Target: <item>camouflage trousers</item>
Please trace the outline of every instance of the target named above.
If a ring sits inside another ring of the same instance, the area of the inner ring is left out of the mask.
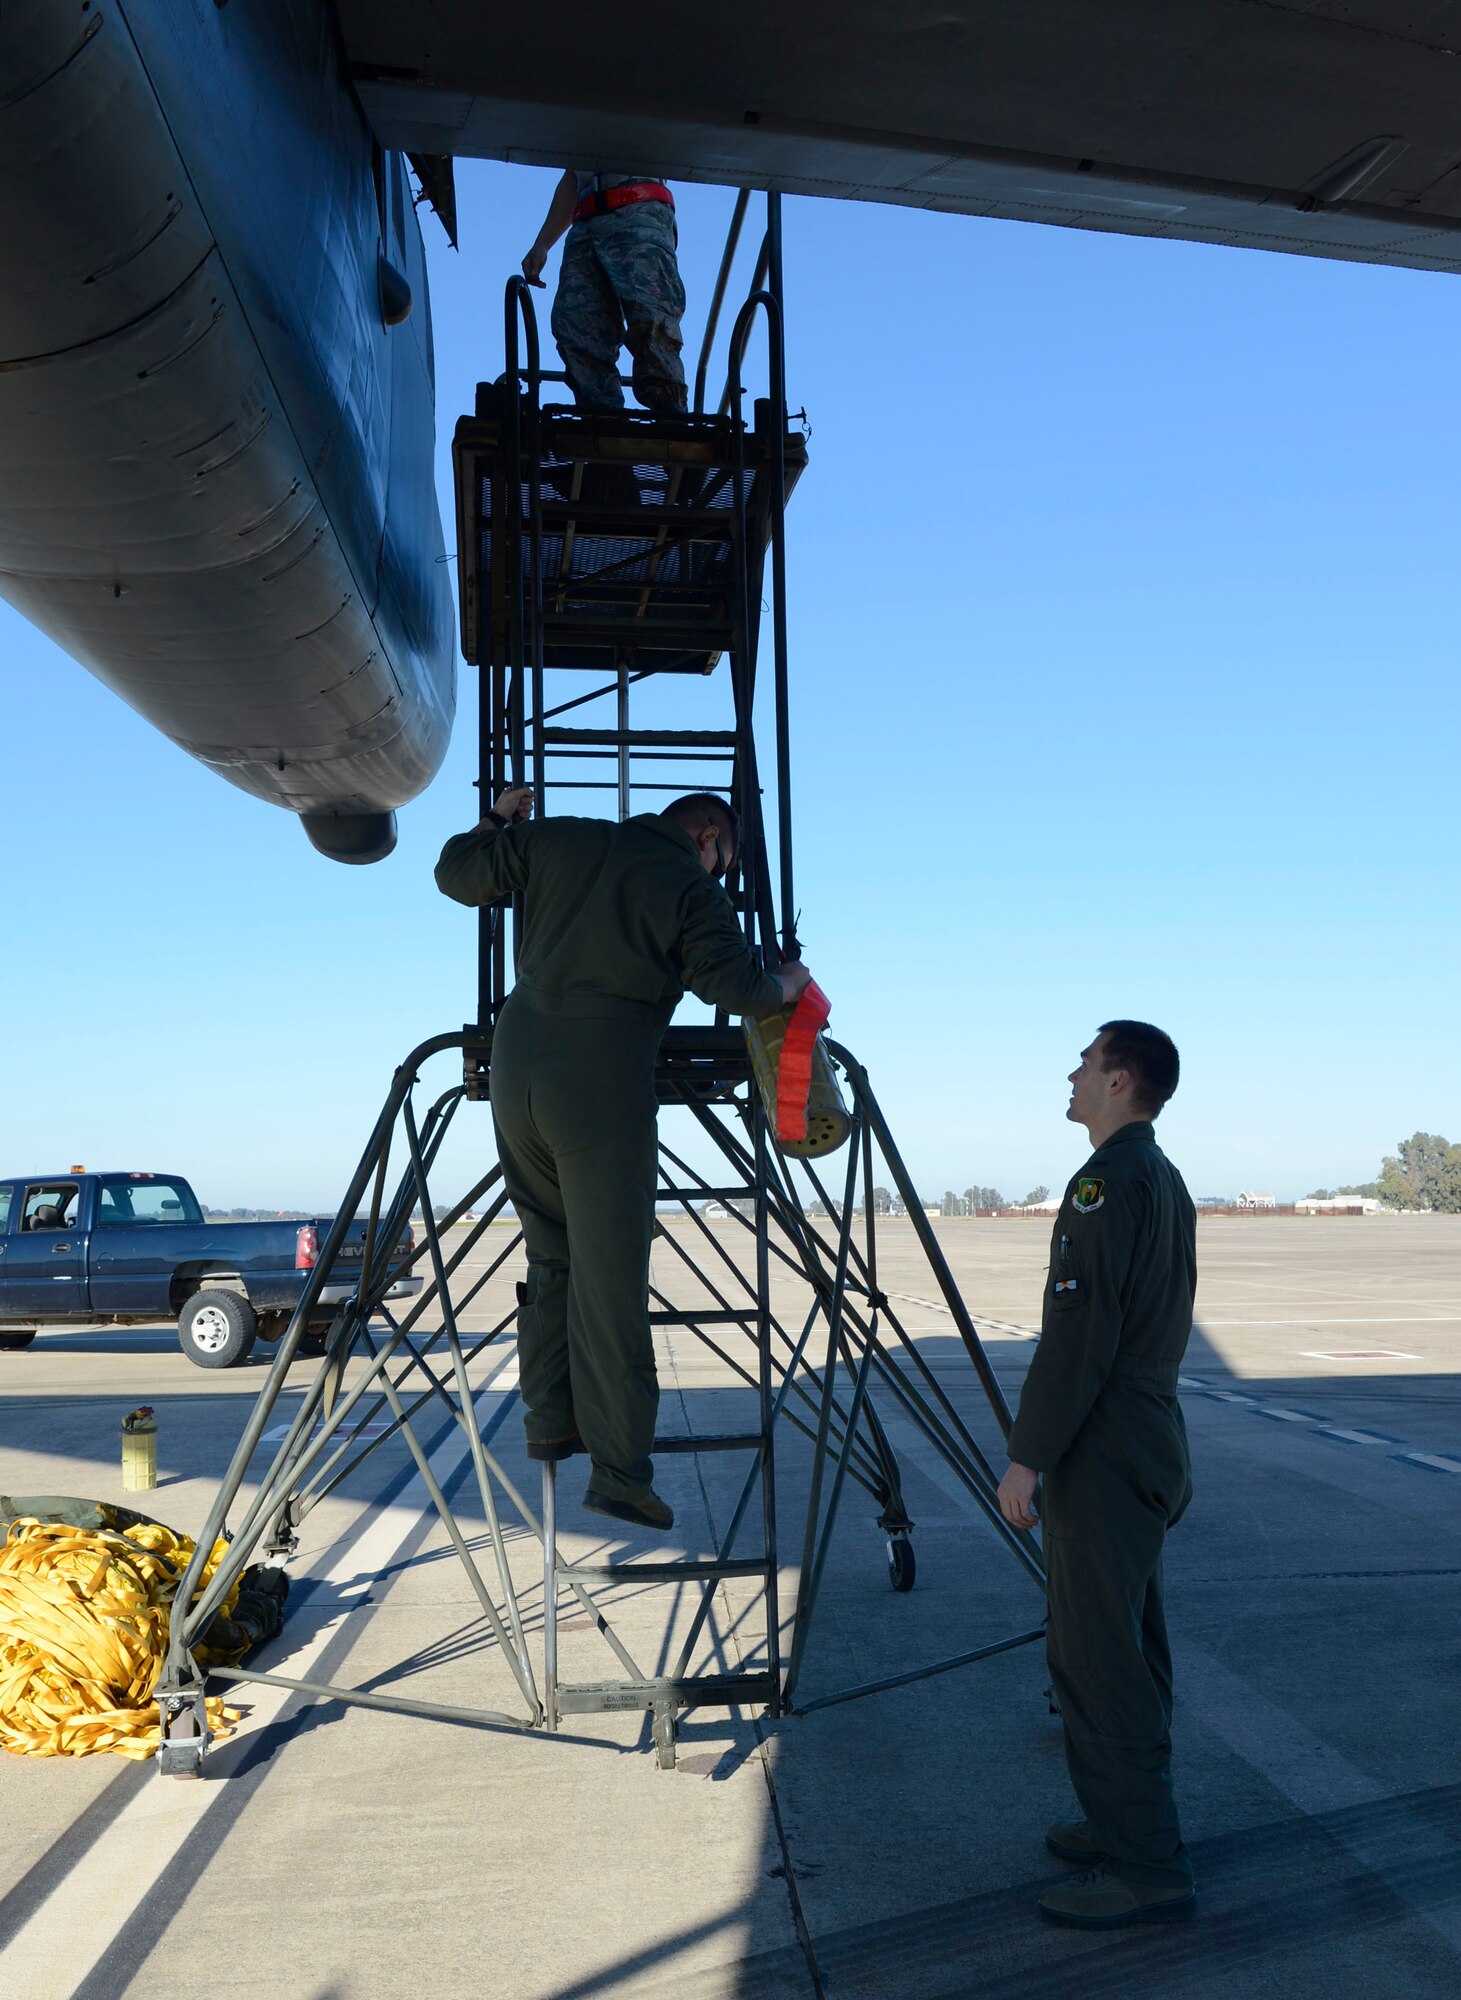
[[[680,325],[686,298],[676,259],[677,232],[674,213],[664,202],[642,201],[572,225],[566,241],[551,325],[577,405],[607,411],[625,406],[617,369],[620,348],[627,345],[632,357],[632,383],[638,403],[650,410],[684,411],[687,403]]]

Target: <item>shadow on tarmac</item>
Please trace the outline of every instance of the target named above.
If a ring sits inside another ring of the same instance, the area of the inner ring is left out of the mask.
[[[908,1912],[894,1920],[813,1935],[816,1962],[827,1989],[843,2000],[1027,2000],[1031,1992],[1105,2000],[1266,1992],[1358,1994],[1414,1995],[1455,1991],[1457,1955],[1443,1937],[1414,1922],[1417,1914],[1444,1909],[1461,1897],[1461,1845],[1448,1857],[1414,1869],[1404,1901],[1351,1855],[1349,1842],[1393,1843],[1395,1864],[1405,1865],[1405,1826],[1417,1814],[1454,1840],[1461,1835],[1461,1786],[1451,1784],[1319,1819],[1298,1816],[1277,1825],[1243,1829],[1194,1844],[1200,1914],[1193,1924],[1128,1930],[1105,1937],[1038,1926],[1033,1904],[1049,1875],[1002,1890]],[[746,1963],[736,2000],[771,2000],[788,1991],[780,1953]],[[1384,1948],[1372,1982],[1364,1980],[1347,1949],[1364,1942]],[[1336,1966],[1332,1974],[1294,1964],[1316,1953]],[[613,1989],[608,1982],[566,1989],[553,2000]],[[686,2000],[699,2000],[694,1980],[677,1983]]]
[[[1033,1901],[1056,1869],[1036,1862],[1045,1809],[1060,1803],[1058,1738],[1020,1669],[975,1666],[929,1686],[904,1734],[859,1707],[766,1731],[685,1716],[678,1773],[662,1782],[725,1781],[764,1757],[770,1774],[755,1894],[742,1905],[550,1991],[524,1978],[510,2000],[584,2000],[625,1990],[707,2000],[1137,2000],[1233,2000],[1233,1996],[1451,1998],[1461,1984],[1456,1947],[1427,1918],[1461,1902],[1461,1782],[1439,1782],[1334,1814],[1242,1821],[1193,1844],[1201,1898],[1197,1923],[1095,1937],[1040,1925]],[[1263,1497],[1244,1491],[1242,1470],[1266,1459],[1292,1480],[1298,1452],[1331,1451],[1344,1480],[1370,1481],[1375,1454],[1319,1436],[1321,1420],[1362,1428],[1354,1406],[1387,1402],[1416,1416],[1458,1400],[1455,1376],[1236,1378],[1201,1332],[1194,1333],[1186,1371],[1252,1403],[1318,1412],[1309,1428],[1227,1402],[1223,1429],[1195,1426],[1197,1500],[1172,1542],[1173,1622],[1235,1631],[1271,1615],[1253,1593],[1271,1549],[1286,1559],[1267,1583],[1418,1573],[1366,1567],[1395,1528],[1376,1505],[1369,1527],[1354,1510],[1292,1511],[1279,1544],[1258,1533]],[[906,1466],[921,1556],[919,1590],[907,1601],[888,1592],[867,1495],[851,1492],[821,1605],[817,1688],[899,1669],[911,1661],[981,1642],[1022,1594],[1022,1584],[936,1465]],[[303,1702],[247,1742],[182,1864],[149,1897],[72,2000],[109,2000],[158,1946],[182,1903],[246,1812],[279,1749],[341,1717],[342,1703]],[[1421,1653],[1428,1687],[1441,1665],[1430,1630],[1404,1627],[1415,1586],[1384,1606],[1384,1630],[1337,1645],[1358,1600],[1288,1592],[1279,1617],[1331,1623],[1327,1686],[1301,1706],[1268,1656],[1243,1660],[1251,1679],[1328,1735],[1336,1707],[1367,1711],[1393,1732],[1381,1693],[1399,1671],[1384,1648]],[[340,1621],[311,1677],[336,1677],[367,1613],[397,1574],[448,1554],[423,1547],[436,1519],[430,1512],[386,1572],[333,1581],[299,1578],[283,1645],[323,1622]],[[200,1374],[197,1392],[156,1395],[168,1482],[215,1478],[245,1419],[249,1400]],[[46,1449],[115,1469],[116,1432],[112,1393],[12,1400],[0,1412],[0,1446],[37,1450],[36,1413],[48,1411]],[[0,1942],[36,1910],[152,1771],[126,1767],[0,1902]],[[468,1615],[360,1685],[374,1692],[491,1649],[482,1619]],[[1178,1787],[1196,1822],[1222,1823],[1232,1804],[1187,1744]],[[986,1730],[1006,1788],[995,1797],[950,1782],[968,1767],[967,1736]],[[691,1429],[722,1430],[739,1390],[676,1391]],[[979,1893],[918,1901],[947,1881],[1007,1874],[1010,1847],[1030,1854],[1030,1879]],[[65,1336],[72,1352],[173,1351],[167,1334]],[[848,1923],[860,1889],[900,1877],[897,1914]],[[943,1380],[963,1382],[967,1364],[958,1339],[931,1335],[919,1347]],[[401,1448],[371,1460],[362,1476],[380,1505],[409,1466]],[[737,1938],[734,1962],[711,1971],[675,1969],[676,1961],[721,1935]],[[954,1396],[998,1470],[997,1435],[976,1389]],[[474,1550],[485,1540],[465,1465],[450,1490]],[[715,1519],[725,1520],[730,1468],[713,1461],[702,1489]],[[1011,1397],[1030,1349],[1011,1341],[991,1350]],[[1412,1862],[1406,1845],[1418,1818],[1453,1847]],[[1426,1495],[1461,1491],[1418,1466],[1392,1467]],[[321,1987],[310,2000],[354,2000],[349,1979]],[[1455,1733],[1432,1744],[1435,1765],[1456,1765]],[[641,1757],[641,1745],[597,1744],[617,1757]],[[1421,1523],[1416,1531],[1431,1562],[1443,1556]],[[784,1454],[788,1476],[799,1477],[800,1449]],[[1201,1585],[1198,1569],[1231,1570]]]

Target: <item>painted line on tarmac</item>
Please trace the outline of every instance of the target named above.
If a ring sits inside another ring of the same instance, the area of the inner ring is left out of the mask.
[[[228,1779],[290,1702],[301,1699],[291,1691],[259,1685],[249,1690],[249,1711],[226,1741],[208,1754],[207,1768],[217,1776],[188,1781],[155,1778],[125,1800],[109,1825],[0,1950],[0,1987],[6,2000],[68,2000],[95,1973],[121,1933],[168,1874],[213,1807],[230,1798]],[[341,1614],[371,1603],[371,1591],[421,1524],[431,1504],[419,1472],[401,1483],[391,1503],[367,1515],[363,1533],[352,1522],[330,1567],[306,1579],[312,1587],[335,1585]],[[443,1488],[471,1464],[468,1443],[455,1420],[447,1421],[425,1452]],[[269,1661],[269,1670],[309,1679],[311,1666],[341,1635],[340,1616],[333,1616],[287,1658]],[[512,1399],[503,1396],[483,1435],[507,1415]]]
[[[1178,1379],[1179,1390],[1211,1400],[1245,1408],[1252,1414],[1270,1420],[1310,1426],[1314,1435],[1363,1447],[1381,1447],[1394,1462],[1422,1467],[1445,1474],[1461,1474],[1461,1459],[1422,1450],[1407,1444],[1405,1440],[1382,1433],[1343,1426],[1316,1412],[1268,1404],[1255,1397],[1215,1387],[1201,1377],[1182,1375]]]
[[[332,1447],[348,1441],[352,1445],[379,1441],[391,1432],[397,1441],[404,1442],[399,1431],[393,1431],[393,1418],[381,1418],[353,1428],[347,1424],[341,1425],[337,1431],[331,1434]],[[263,1433],[260,1439],[261,1444],[282,1443],[289,1435],[292,1425],[286,1421]],[[312,1444],[319,1438],[325,1428],[323,1418],[311,1431],[308,1442]]]
[[[1272,1319],[1228,1319],[1204,1317],[1200,1323],[1203,1327],[1213,1326],[1232,1327],[1324,1327],[1340,1325],[1416,1325],[1461,1323],[1461,1315],[1379,1316],[1332,1318],[1312,1315],[1300,1318]]]
[[[1388,1448],[1387,1453],[1395,1462],[1418,1466],[1445,1474],[1461,1474],[1461,1460],[1408,1446],[1403,1439],[1342,1426],[1315,1412],[1264,1403],[1258,1398],[1214,1386],[1201,1377],[1183,1375],[1178,1378],[1179,1389],[1215,1401],[1242,1407],[1268,1420],[1310,1426],[1316,1435],[1359,1446]],[[1326,1320],[1272,1321],[1202,1320],[1202,1326],[1234,1325],[1427,1324],[1431,1320],[1401,1320],[1347,1321]],[[1038,1329],[985,1316],[975,1316],[976,1329],[1030,1341],[1038,1339]],[[929,1308],[946,1312],[948,1308],[910,1295],[889,1294]],[[1461,1315],[1449,1317],[1461,1324]]]
[[[1350,1360],[1404,1360],[1413,1361],[1422,1359],[1419,1355],[1401,1350],[1379,1349],[1375,1350],[1302,1350],[1302,1357],[1331,1362]]]
[[[1016,1323],[980,1316],[975,1319],[976,1329],[981,1331],[986,1328],[1004,1337],[1028,1341],[1038,1341],[1040,1329],[1020,1323]]]
[[[1311,1315],[1300,1318],[1264,1319],[1203,1317],[1199,1324],[1203,1327],[1285,1327],[1316,1328],[1345,1325],[1397,1325],[1461,1324],[1461,1315],[1432,1314],[1420,1316],[1404,1316],[1328,1317]],[[1039,1329],[1026,1324],[1009,1322],[975,1312],[970,1315],[978,1328],[986,1327],[1031,1340],[1038,1338]],[[943,1313],[949,1313],[946,1304],[912,1295],[889,1291],[886,1296]]]
[[[983,1333],[986,1329],[1011,1337],[1026,1340],[1037,1340],[1039,1330],[1024,1324],[1010,1322],[977,1313],[970,1313],[977,1331]],[[885,1294],[888,1298],[938,1312],[952,1320],[952,1313],[945,1302],[890,1290]],[[943,1328],[916,1329],[910,1327],[907,1331],[941,1331]]]
[[[1024,1323],[1016,1323],[978,1313],[971,1313],[971,1318],[979,1334],[989,1333],[1024,1341],[1037,1341],[1040,1329]],[[889,1291],[888,1296],[931,1310],[937,1311],[952,1320],[952,1315],[947,1305],[941,1302]],[[943,1331],[939,1328],[907,1329],[911,1331]]]
[[[1223,1740],[1237,1756],[1353,1857],[1419,1919],[1434,1928],[1455,1950],[1461,1951],[1461,1906],[1454,1901],[1433,1905],[1420,1900],[1413,1890],[1429,1869],[1455,1870],[1458,1846],[1435,1826],[1405,1806],[1390,1789],[1353,1764],[1327,1742],[1308,1731],[1293,1713],[1268,1700],[1251,1681],[1231,1671],[1202,1647],[1177,1637],[1173,1645],[1179,1703]],[[1353,1808],[1386,1806],[1382,1824],[1353,1816]]]

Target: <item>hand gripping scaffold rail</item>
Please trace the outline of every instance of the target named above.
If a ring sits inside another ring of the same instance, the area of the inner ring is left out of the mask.
[[[1039,1639],[1041,1624],[840,1688],[807,1688],[816,1617],[848,1492],[864,1494],[885,1544],[892,1588],[911,1590],[916,1567],[893,1432],[929,1455],[987,1525],[986,1548],[1044,1589],[1038,1545],[1003,1521],[989,1454],[1009,1432],[1010,1411],[862,1065],[824,1037],[817,1062],[840,1071],[846,1153],[827,1170],[776,1136],[745,1034],[722,1019],[668,1030],[659,1054],[659,1210],[649,1305],[657,1338],[706,1358],[717,1421],[670,1426],[655,1442],[656,1459],[692,1454],[711,1467],[713,1546],[660,1562],[629,1553],[582,1560],[562,1547],[557,1466],[526,1467],[510,1411],[520,1243],[496,1163],[450,1206],[437,1199],[443,1145],[475,1118],[488,1153],[493,1025],[508,989],[517,922],[482,913],[477,1021],[416,1047],[400,1066],[197,1543],[231,1532],[230,1553],[205,1586],[189,1571],[160,1688],[164,1772],[195,1773],[208,1743],[203,1680],[193,1652],[217,1605],[254,1554],[295,1555],[313,1509],[344,1491],[357,1498],[386,1446],[401,1442],[479,1607],[483,1702],[467,1706],[243,1668],[213,1674],[424,1716],[567,1739],[570,1717],[631,1708],[648,1713],[660,1762],[672,1765],[680,1714],[709,1706],[797,1714],[935,1675]],[[707,358],[747,200],[741,197],[717,288],[690,416],[592,415],[545,405],[532,299],[520,279],[507,288],[505,376],[484,388],[455,436],[463,650],[482,676],[482,794],[532,781],[541,812],[596,792],[624,815],[653,795],[715,789],[736,800],[744,832],[731,894],[766,964],[796,955],[783,514],[807,453],[788,423],[782,346],[779,203],[773,195],[752,290],[735,321],[721,408],[703,413]],[[924,1276],[912,1293],[885,1288],[879,1211],[884,1183],[911,1224]],[[292,1375],[325,1286],[352,1284],[302,1396]],[[661,1588],[668,1608],[650,1658],[635,1658],[620,1610]],[[906,1319],[909,1304],[947,1316],[961,1366],[933,1362]],[[746,420],[743,367],[756,320],[767,328],[768,392]],[[602,1678],[568,1678],[561,1665],[560,1628],[602,1646]],[[769,555],[771,673],[757,674]],[[426,1282],[407,1310],[389,1297],[408,1265]],[[757,758],[757,716],[770,708],[769,770]],[[366,1214],[359,1260],[347,1257],[346,1230]],[[653,699],[653,721],[634,727],[633,699]]]

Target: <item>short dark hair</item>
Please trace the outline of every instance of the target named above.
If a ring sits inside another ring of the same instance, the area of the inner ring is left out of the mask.
[[[1133,1078],[1132,1106],[1151,1118],[1157,1116],[1174,1093],[1179,1083],[1180,1062],[1177,1048],[1170,1037],[1152,1024],[1131,1020],[1116,1020],[1103,1023],[1099,1032],[1108,1038],[1101,1054],[1101,1067],[1104,1073],[1125,1068]]]
[[[685,795],[673,801],[663,809],[660,816],[670,820],[692,835],[701,831],[708,825],[714,826],[728,837],[733,857],[739,850],[739,817],[730,801],[715,794],[702,792]]]

